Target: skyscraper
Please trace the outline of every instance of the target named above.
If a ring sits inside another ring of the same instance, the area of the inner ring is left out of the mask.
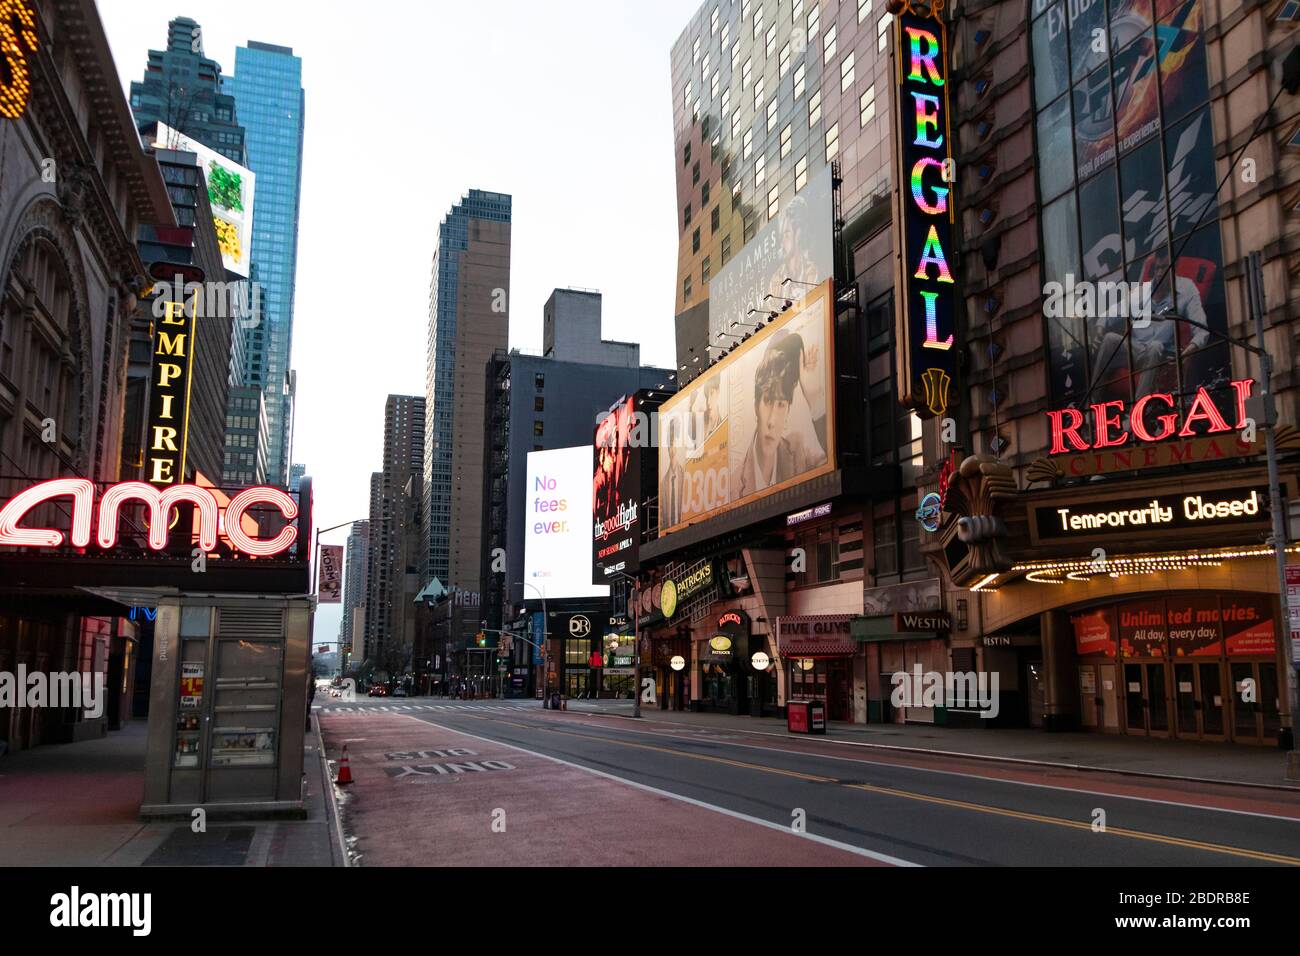
[[[425,538],[421,531],[421,493],[425,440],[425,399],[420,396],[389,395],[385,405],[383,457],[382,471],[371,475],[370,538],[365,626],[367,659],[379,669],[397,674],[409,664],[415,636],[415,596],[421,591],[420,564]]]
[[[292,403],[289,366],[291,352],[305,103],[301,80],[302,62],[290,48],[253,41],[237,49],[235,75],[224,80],[223,88],[234,95],[245,128],[248,165],[257,176],[257,204],[253,227],[253,258],[261,288],[262,322],[244,330],[248,357],[245,385],[264,388],[270,440],[267,456],[267,480],[273,484],[285,485],[289,476]]]
[[[446,216],[440,226],[431,279],[427,353],[423,515],[428,544],[424,568],[425,581],[435,577],[449,589],[479,590],[485,407],[482,375],[493,353],[507,346],[511,219],[511,196],[472,189]]]
[[[349,661],[354,633],[354,618],[360,615],[363,623],[368,585],[368,575],[370,524],[368,520],[353,522],[346,544],[345,559],[345,573],[343,603],[339,634],[339,645],[341,658],[345,663]],[[354,663],[362,662],[357,658]]]

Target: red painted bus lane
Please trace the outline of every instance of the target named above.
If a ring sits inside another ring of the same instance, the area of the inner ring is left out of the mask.
[[[540,866],[544,865],[715,866],[852,866],[888,863],[890,858],[625,781],[532,752],[402,715],[357,717],[332,714],[321,720],[328,753],[336,760],[347,741],[354,781],[342,798],[343,823],[362,865]]]

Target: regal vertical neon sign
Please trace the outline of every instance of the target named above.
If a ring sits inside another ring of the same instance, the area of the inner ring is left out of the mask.
[[[945,26],[937,15],[922,16],[908,7],[894,21],[896,155],[895,180],[896,211],[894,233],[897,256],[896,306],[900,401],[922,416],[942,416],[955,400],[954,378],[956,369],[955,332],[957,301],[951,256],[955,250],[954,165],[951,156],[948,86],[948,48]]]

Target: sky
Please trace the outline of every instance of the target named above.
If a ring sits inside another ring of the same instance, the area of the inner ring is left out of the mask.
[[[306,111],[292,365],[298,372],[298,404],[293,461],[305,463],[314,483],[315,524],[322,528],[369,517],[369,474],[381,468],[383,408],[388,393],[423,394],[431,264],[439,222],[470,187],[513,195],[509,346],[540,350],[543,303],[557,286],[591,288],[603,292],[603,338],[642,343],[642,364],[671,367],[677,238],[669,53],[702,0],[562,0],[558,2],[383,0],[360,5],[326,0],[97,0],[124,90],[144,73],[148,50],[165,48],[168,20],[189,15],[203,28],[204,53],[233,74],[236,48],[254,40],[290,47],[302,58]],[[336,640],[341,606],[320,605],[315,623],[315,641]],[[323,536],[324,543],[344,544],[347,527]]]

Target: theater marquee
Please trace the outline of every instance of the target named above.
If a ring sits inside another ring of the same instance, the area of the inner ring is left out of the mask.
[[[896,308],[900,401],[924,417],[943,416],[956,399],[954,380],[956,368],[955,332],[957,300],[950,258],[955,250],[954,165],[951,154],[948,88],[948,48],[945,26],[937,16],[923,16],[910,10],[897,14],[894,24],[894,105],[896,121],[895,198],[894,236],[897,253]]]

